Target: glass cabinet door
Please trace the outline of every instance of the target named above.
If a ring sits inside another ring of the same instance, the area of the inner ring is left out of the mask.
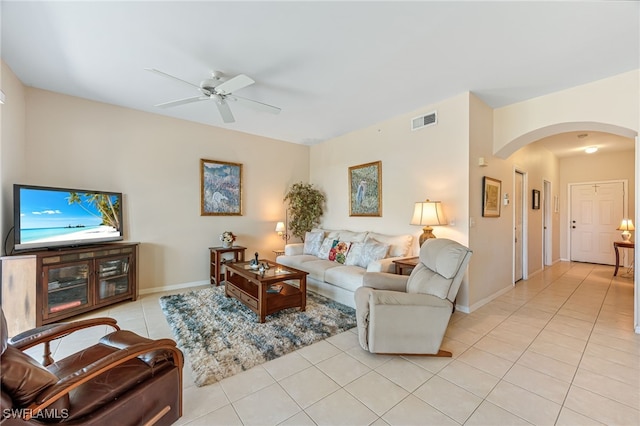
[[[58,267],[54,266],[49,266],[44,268],[44,276],[47,282],[46,313],[51,316],[64,311],[87,305],[89,302],[89,262],[83,262],[81,263],[67,264]]]
[[[97,268],[98,290],[97,292],[98,302],[111,298],[131,294],[131,285],[129,272],[130,260],[130,256],[120,256],[120,257],[101,259],[97,260]]]

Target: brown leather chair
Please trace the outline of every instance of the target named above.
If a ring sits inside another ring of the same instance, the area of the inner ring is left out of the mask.
[[[62,423],[70,425],[102,425],[107,424],[130,425],[170,425],[182,416],[182,379],[183,355],[171,339],[151,340],[120,329],[113,318],[97,318],[74,322],[53,324],[37,328],[8,339],[6,320],[0,307],[1,320],[0,341],[1,398],[0,405],[2,416],[1,425]],[[49,351],[49,342],[82,329],[100,325],[110,325],[115,331],[101,338],[98,343],[56,362],[51,359]],[[45,350],[43,367],[22,351],[43,343]]]

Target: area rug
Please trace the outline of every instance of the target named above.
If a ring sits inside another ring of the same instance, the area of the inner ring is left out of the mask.
[[[265,323],[259,323],[257,315],[235,299],[225,297],[223,286],[197,290],[181,294],[162,296],[159,302],[178,344],[190,361],[195,384],[201,386],[213,383],[278,357],[356,326],[355,309],[311,292],[307,293],[306,312],[300,312],[299,308],[287,309],[267,316]]]

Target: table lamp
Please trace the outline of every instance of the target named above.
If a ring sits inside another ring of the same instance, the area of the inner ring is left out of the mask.
[[[625,241],[630,241],[630,239],[631,235],[629,231],[634,231],[635,229],[631,219],[622,219],[621,223],[617,230],[621,230],[623,231],[621,235],[624,242]]]
[[[284,222],[277,222],[277,224],[275,230],[278,234],[283,240],[288,241],[290,237],[286,232],[286,228]]]
[[[410,224],[415,225],[424,226],[423,231],[419,238],[420,247],[428,238],[436,238],[432,231],[433,231],[432,226],[446,225],[447,223],[442,209],[442,205],[440,201],[431,201],[427,199],[425,202],[415,202],[414,211]]]

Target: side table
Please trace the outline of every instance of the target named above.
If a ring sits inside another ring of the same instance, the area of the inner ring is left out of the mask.
[[[220,247],[210,247],[210,277],[211,285],[215,285],[219,286],[221,281],[224,280],[224,274],[222,273],[221,266],[226,263],[231,262],[244,262],[245,258],[245,253],[246,247],[240,246],[233,246],[228,248],[219,246]],[[233,253],[233,259],[223,259],[223,253]]]
[[[284,249],[278,249],[272,250],[277,260],[277,257],[285,254],[285,253]]]
[[[416,267],[419,262],[419,257],[410,257],[412,258],[407,258],[393,261],[395,268],[395,273],[401,275],[405,274],[405,270],[410,273],[411,270]]]
[[[628,248],[635,249],[635,243],[630,241],[617,241],[613,243],[613,244],[615,252],[616,263],[615,264],[614,276],[617,276],[620,264],[619,248]]]

